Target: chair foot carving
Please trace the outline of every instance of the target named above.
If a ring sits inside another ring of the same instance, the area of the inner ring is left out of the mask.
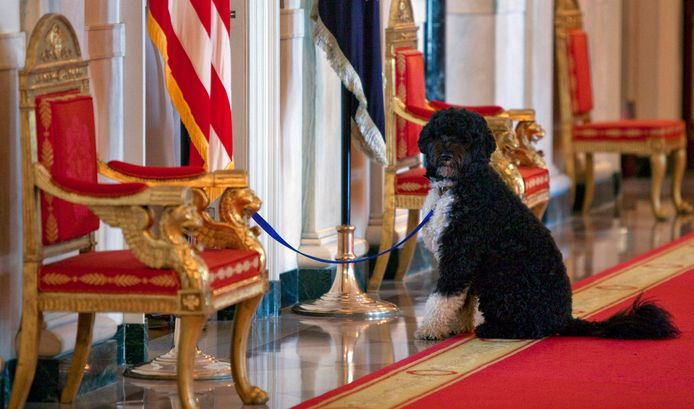
[[[182,408],[187,409],[198,409],[197,400],[194,395],[193,384],[193,371],[197,342],[207,319],[205,315],[191,315],[189,316],[182,316],[180,320],[180,328],[177,347],[178,351],[177,363],[178,367],[178,373],[177,380],[179,396]]]
[[[93,331],[93,327],[96,313],[79,313],[78,318],[78,326],[74,353],[69,371],[67,382],[61,394],[60,402],[63,404],[68,404],[73,402],[77,396],[84,373],[84,369],[88,359],[91,349]]]
[[[592,153],[585,153],[585,177],[584,182],[585,186],[583,202],[582,207],[582,214],[588,214],[590,210],[593,201],[595,185],[594,180],[594,162]]]
[[[672,199],[678,214],[690,214],[694,212],[694,206],[688,202],[682,199],[682,182],[686,168],[686,152],[684,148],[680,148],[673,152],[673,160],[674,164],[673,168],[672,189]]]
[[[662,186],[665,174],[666,166],[666,155],[662,153],[658,153],[650,156],[652,179],[651,184],[651,193],[650,191],[652,209],[653,213],[657,220],[663,220],[667,219],[666,214],[662,207],[660,198],[661,196]]]
[[[263,295],[261,295],[248,299],[238,304],[234,319],[233,328],[231,350],[231,368],[236,390],[244,404],[262,404],[268,401],[268,397],[267,393],[257,386],[251,385],[248,379],[246,367],[246,354],[248,337],[252,321]]]

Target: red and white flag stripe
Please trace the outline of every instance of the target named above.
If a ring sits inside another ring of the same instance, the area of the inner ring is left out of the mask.
[[[232,155],[231,76],[231,56],[229,30],[230,7],[229,0],[149,0],[148,28],[151,38],[162,54],[166,66],[165,79],[167,89],[191,138],[191,164],[204,165],[207,170],[230,168]]]

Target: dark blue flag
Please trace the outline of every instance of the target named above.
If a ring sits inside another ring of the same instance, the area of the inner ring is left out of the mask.
[[[371,158],[385,165],[386,159],[384,137],[384,117],[380,27],[380,7],[379,0],[315,0],[311,16],[316,24],[313,33],[314,41],[326,52],[328,59],[344,85],[352,94],[350,107],[351,115],[358,128],[357,136],[360,148]]]

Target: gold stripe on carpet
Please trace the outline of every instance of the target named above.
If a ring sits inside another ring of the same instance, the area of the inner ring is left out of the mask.
[[[387,373],[377,378],[316,404],[311,408],[352,408],[375,409],[401,407],[431,394],[536,344],[542,340],[483,340],[476,338],[465,338],[429,355]],[[574,316],[589,317],[621,302],[628,298],[677,276],[691,269],[694,265],[694,237],[608,275],[575,291],[573,296]]]

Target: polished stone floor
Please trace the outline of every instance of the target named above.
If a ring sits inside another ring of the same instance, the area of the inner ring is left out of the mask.
[[[408,278],[404,284],[386,283],[380,297],[398,304],[402,312],[400,316],[389,320],[373,321],[353,321],[341,319],[319,319],[285,313],[279,318],[256,320],[249,349],[249,373],[254,382],[270,393],[269,408],[287,408],[335,388],[427,348],[432,343],[413,340],[413,334],[431,286],[432,278],[430,273]],[[589,216],[577,216],[550,228],[563,254],[572,280],[579,280],[669,242],[694,230],[694,216],[674,218],[664,222],[656,222],[651,215],[648,199],[649,182],[645,178],[625,181],[619,206],[610,206],[593,211]],[[175,382],[145,382],[124,377],[118,384],[83,396],[76,403],[77,408],[179,408]],[[202,408],[234,408],[242,406],[230,382],[198,382],[199,401]],[[210,321],[200,345],[204,351],[220,357],[228,356],[230,323]],[[171,345],[172,335],[154,339],[149,345],[152,357],[165,352]],[[686,179],[687,200],[694,203],[694,174],[689,173]],[[47,404],[29,404],[28,408],[49,408]],[[670,214],[674,213],[671,202],[665,201]]]

